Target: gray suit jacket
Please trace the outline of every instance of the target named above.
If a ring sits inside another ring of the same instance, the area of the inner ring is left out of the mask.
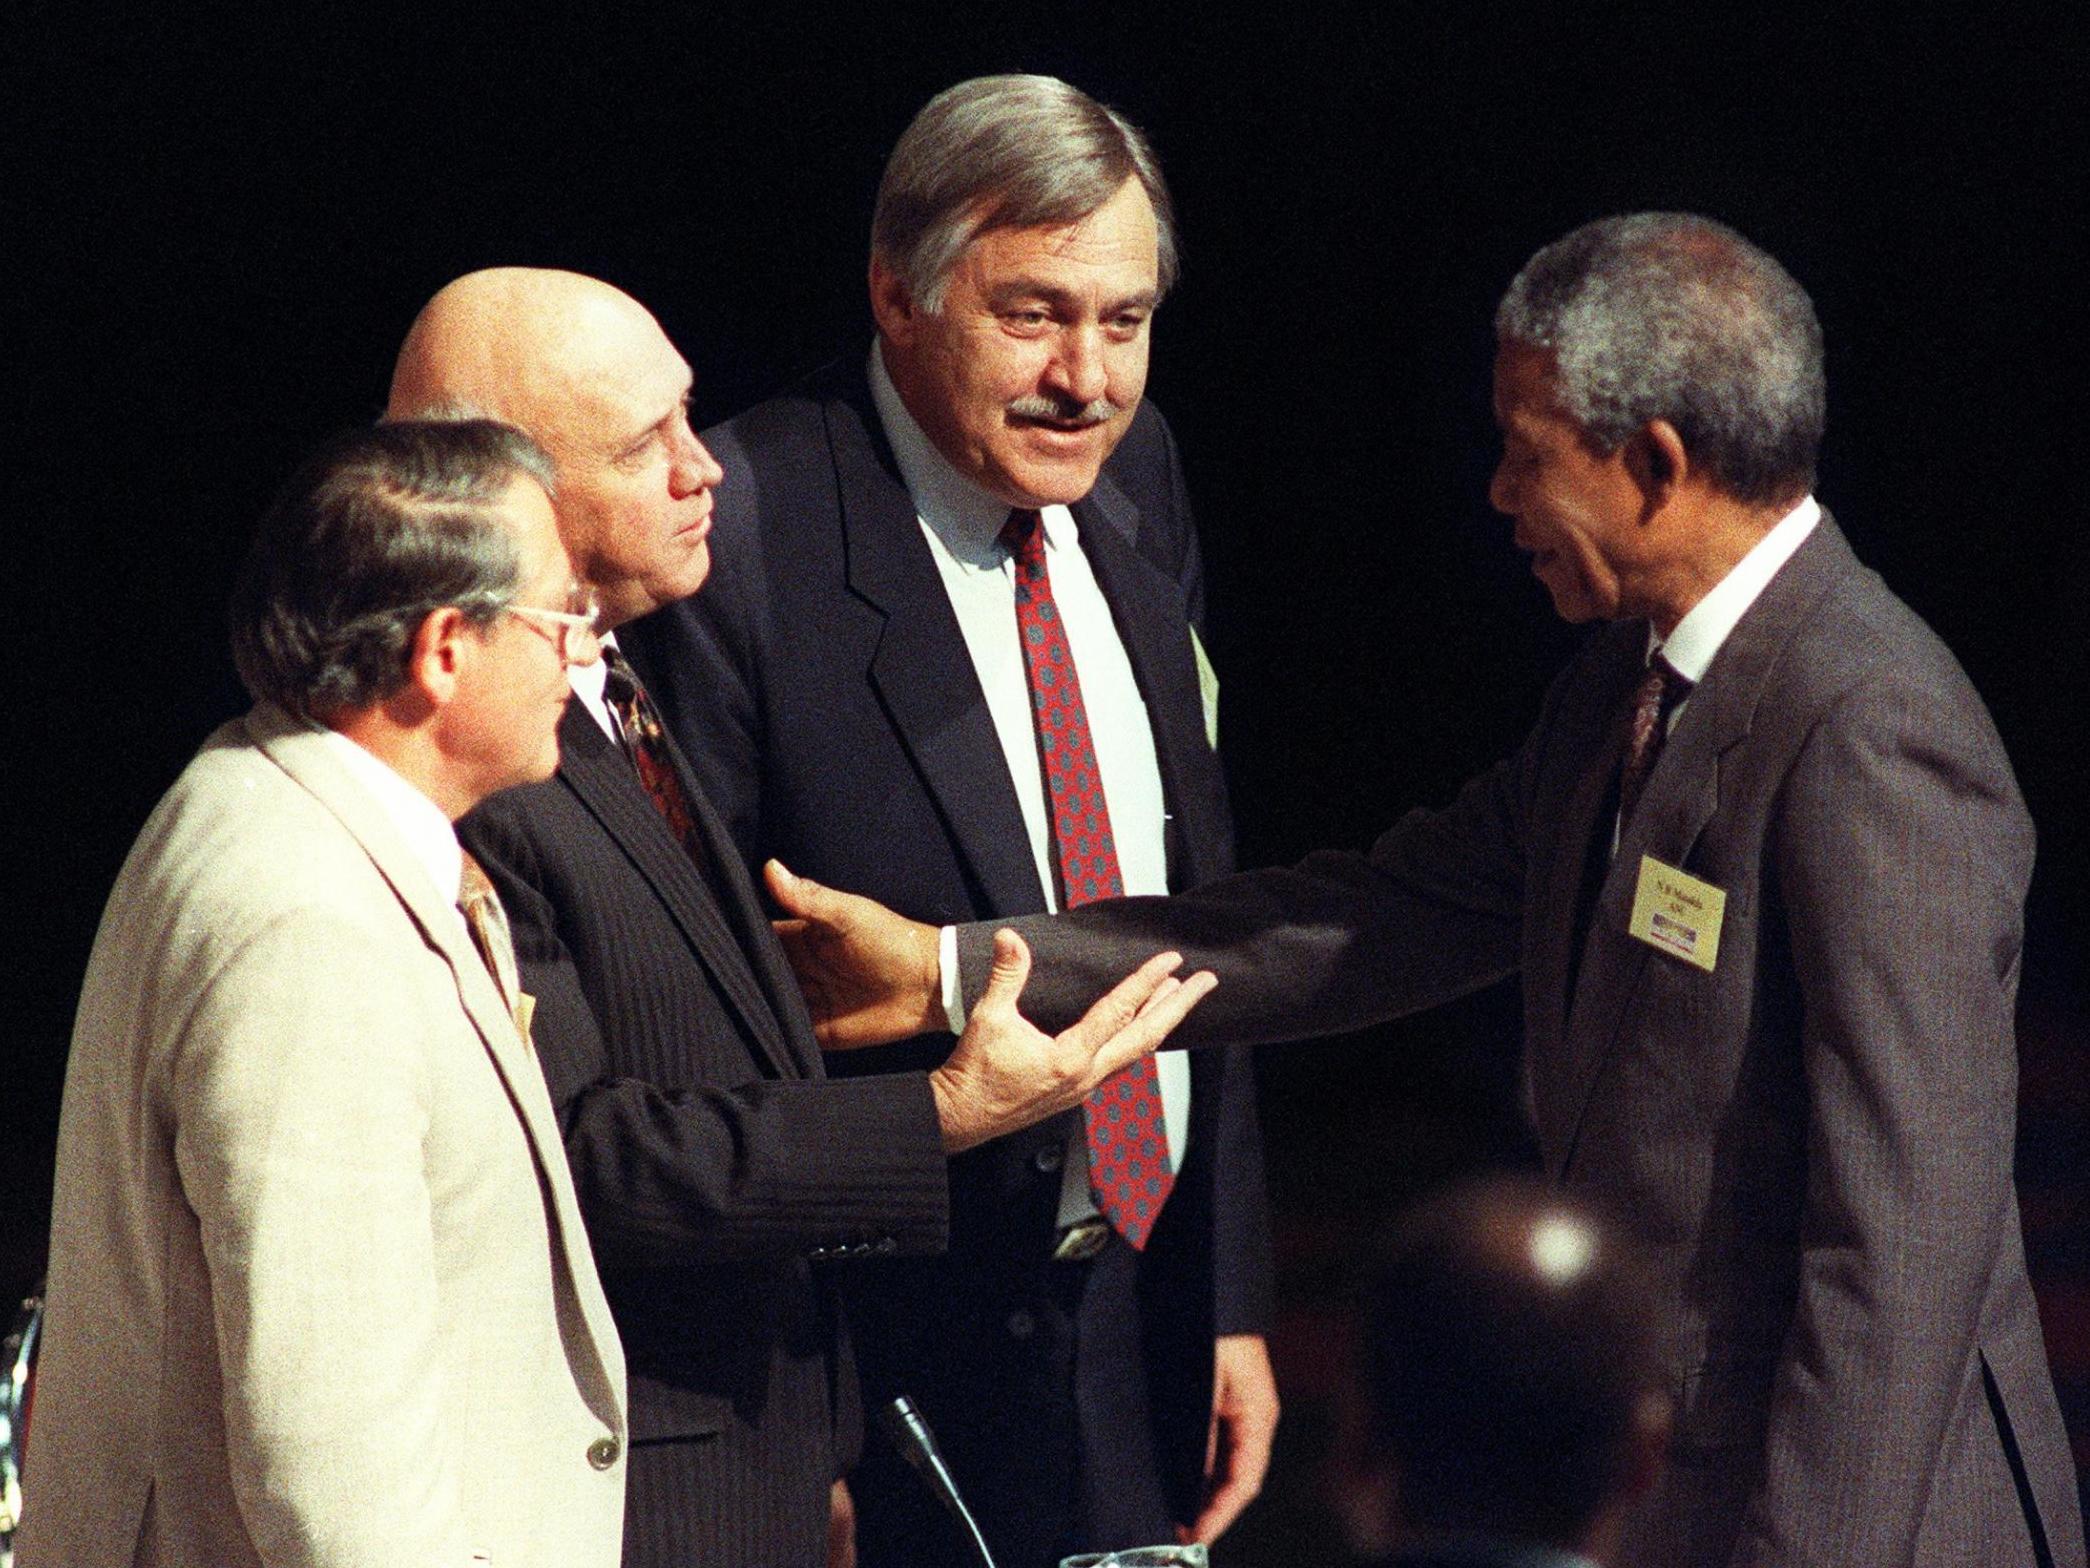
[[[21,1568],[420,1564],[609,1568],[618,1561],[624,1485],[624,1361],[581,1226],[546,1086],[454,908],[323,736],[265,707],[215,733],[148,821],[110,897],[81,998],[62,1111],[45,1331],[19,1556]]]
[[[1644,626],[1605,629],[1556,682],[1527,741],[1439,813],[1411,813],[1365,855],[1327,854],[1174,898],[1088,907],[1057,922],[1019,923],[1040,957],[1025,1005],[1052,1027],[1142,951],[1178,945],[1223,981],[1176,1038],[1236,1042],[1359,1027],[1522,972],[1528,1100],[1548,1170],[1632,1222],[1658,1265],[1679,1424],[1672,1466],[1628,1543],[1632,1564],[1994,1564],[2084,1560],[2074,1479],[2024,1268],[2012,1173],[2016,1061],[2013,1013],[2033,833],[1987,713],[1949,653],[1824,522],[1740,622],[1680,717],[1613,861],[1600,858]],[[1725,890],[1725,925],[1710,974],[1653,949],[1627,932],[1644,855]],[[984,972],[985,928],[960,944],[969,983]]]

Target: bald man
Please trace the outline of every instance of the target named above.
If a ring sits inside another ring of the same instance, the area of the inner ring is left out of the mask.
[[[630,1364],[631,1447],[625,1564],[800,1564],[847,1559],[847,1496],[838,1481],[860,1448],[861,1418],[844,1328],[822,1266],[831,1260],[940,1250],[949,1225],[945,1156],[1074,1106],[1102,1077],[1156,1044],[1210,983],[1167,980],[1174,958],[1150,965],[1058,1042],[1032,1031],[1013,1011],[1024,958],[1012,944],[1001,998],[936,1072],[827,1082],[796,985],[726,833],[608,638],[605,660],[574,680],[557,776],[467,817],[459,834],[490,873],[510,914],[540,1060],[561,1118],[577,1192]],[[426,306],[402,346],[387,414],[394,419],[492,414],[529,432],[554,459],[556,520],[577,574],[598,596],[605,630],[698,590],[708,572],[712,495],[721,470],[686,421],[691,372],[648,311],[611,286],[569,273],[501,268],[456,280]]]

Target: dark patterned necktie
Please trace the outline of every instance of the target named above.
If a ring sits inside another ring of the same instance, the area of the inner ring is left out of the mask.
[[[1629,735],[1619,777],[1619,822],[1622,829],[1638,803],[1663,747],[1670,717],[1679,703],[1691,693],[1694,683],[1682,676],[1657,652],[1650,661],[1635,691]]]
[[[625,746],[649,799],[689,858],[709,882],[708,858],[695,827],[693,813],[674,763],[657,709],[627,662],[615,646],[605,645],[602,651],[605,674],[605,700],[617,718]]]
[[[1046,790],[1063,909],[1122,894],[1123,888],[1102,781],[1070,646],[1050,588],[1041,520],[1035,511],[1013,511],[1000,536],[1014,559],[1016,612]],[[1150,1055],[1114,1074],[1090,1094],[1084,1105],[1091,1186],[1103,1216],[1136,1249],[1143,1249],[1173,1185],[1157,1069]]]

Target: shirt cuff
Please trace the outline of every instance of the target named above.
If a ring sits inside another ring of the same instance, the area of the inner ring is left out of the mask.
[[[966,1027],[967,1013],[961,985],[957,952],[957,927],[944,925],[939,932],[939,977],[942,1003],[950,1032],[954,1035],[961,1035]]]

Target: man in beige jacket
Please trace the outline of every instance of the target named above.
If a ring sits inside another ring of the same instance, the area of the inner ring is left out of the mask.
[[[497,910],[459,904],[469,873],[449,824],[491,791],[551,774],[569,663],[595,658],[591,619],[553,525],[543,454],[507,426],[386,426],[338,441],[295,478],[264,522],[233,605],[234,655],[257,706],[212,736],[149,820],[112,893],[85,981],[64,1096],[40,1390],[26,1471],[20,1568],[147,1564],[609,1567],[618,1560],[625,1478],[624,1362],[586,1243]]]

